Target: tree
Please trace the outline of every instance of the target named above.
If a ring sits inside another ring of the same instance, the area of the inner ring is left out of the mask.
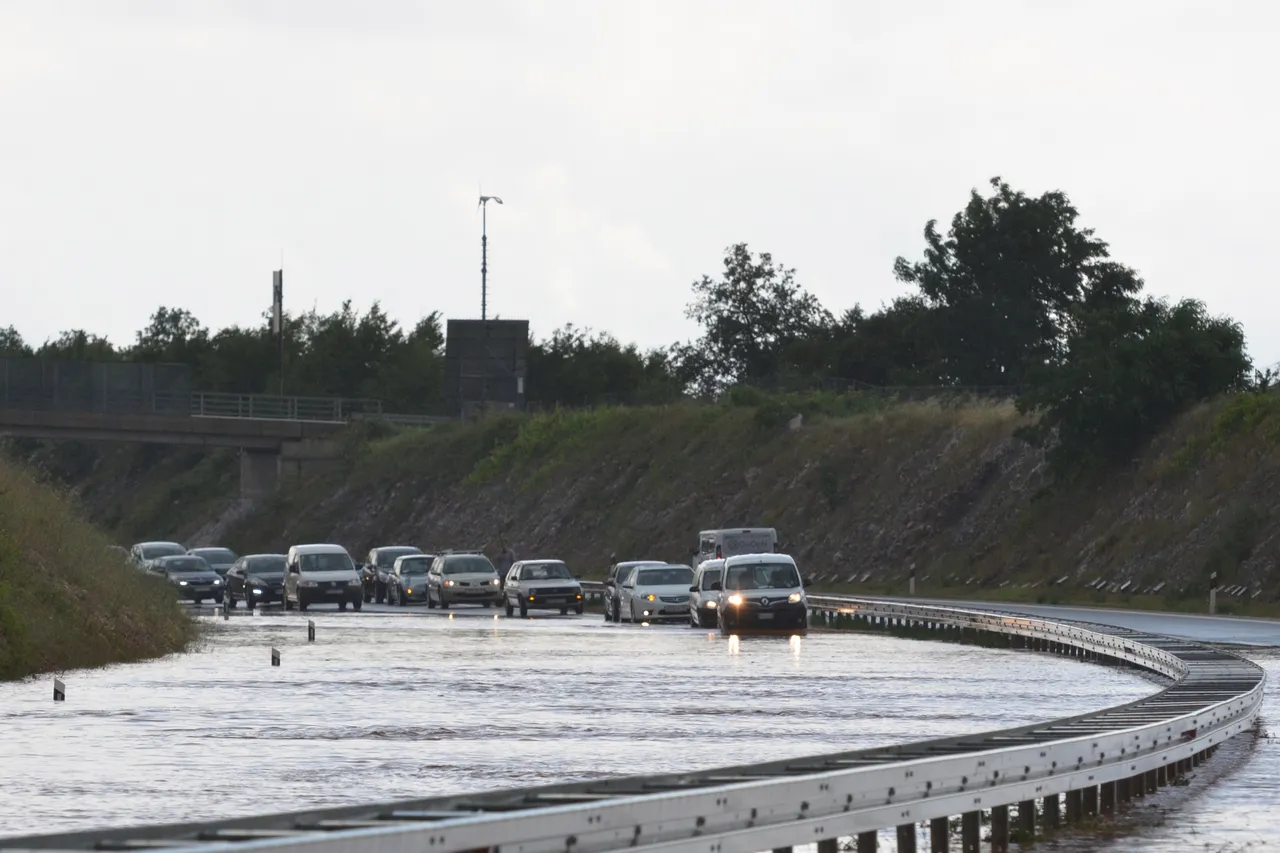
[[[1034,371],[1032,388],[1018,399],[1019,411],[1041,413],[1038,423],[1022,432],[1023,437],[1036,444],[1050,447],[1050,462],[1059,476],[1069,478],[1096,466],[1127,462],[1148,440],[1189,407],[1214,395],[1249,387],[1251,366],[1240,325],[1229,318],[1210,316],[1203,303],[1188,299],[1171,306],[1163,300],[1148,298],[1125,308],[1084,312],[1076,318],[1064,358]]]
[[[679,395],[680,383],[675,379],[668,355],[661,351],[643,353],[634,345],[622,346],[613,336],[567,325],[552,332],[551,338],[531,344],[528,351],[529,401],[541,406],[572,405],[593,405],[605,403],[651,403],[668,401]]]
[[[152,315],[146,328],[137,333],[136,342],[131,355],[133,360],[145,362],[198,365],[209,346],[209,332],[190,311],[184,309],[161,306]]]
[[[899,256],[894,267],[896,279],[916,286],[926,305],[939,310],[935,317],[938,365],[931,371],[948,384],[992,386],[1020,384],[1038,366],[1063,362],[1074,318],[1124,305],[1143,285],[1133,270],[1110,260],[1108,245],[1076,225],[1078,213],[1065,194],[1055,191],[1034,198],[1013,190],[998,177],[990,180],[994,193],[983,199],[975,189],[966,208],[954,216],[945,239],[930,220],[925,229],[926,247],[923,260],[913,263]]]
[[[55,340],[45,342],[35,354],[39,357],[67,361],[115,361],[120,360],[121,355],[108,339],[80,330],[63,331]]]
[[[11,324],[7,327],[0,327],[0,357],[8,358],[27,357],[32,354],[30,347],[26,344],[22,336]]]
[[[705,276],[693,283],[694,301],[686,308],[686,315],[703,327],[702,339],[695,345],[704,353],[695,382],[705,391],[711,391],[731,383],[759,381],[775,375],[786,366],[785,353],[833,323],[831,316],[814,297],[796,283],[794,270],[775,265],[769,252],[753,257],[745,243],[730,246],[726,252],[722,277],[718,280]]]

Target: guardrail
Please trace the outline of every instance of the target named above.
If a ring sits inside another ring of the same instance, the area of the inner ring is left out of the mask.
[[[0,401],[0,408],[31,411],[58,411],[86,413],[133,414],[221,418],[280,420],[344,423],[357,416],[382,417],[382,404],[380,400],[203,392],[169,391],[145,392],[114,391],[97,395],[90,402],[80,397],[60,399],[55,389],[36,393],[13,394]]]
[[[817,595],[809,598],[819,624],[875,629],[909,628],[924,636],[955,637],[971,632],[1006,640],[1012,647],[1061,653],[1077,659],[1142,668],[1169,685],[1147,698],[1084,715],[1001,731],[694,772],[630,777],[211,822],[0,839],[0,849],[84,850],[175,849],[205,853],[460,853],[483,850],[506,853],[602,853],[630,848],[663,853],[755,853],[817,841],[820,853],[837,851],[839,837],[856,837],[858,851],[874,850],[877,831],[897,826],[900,851],[915,850],[918,824],[928,821],[935,842],[947,839],[949,817],[961,814],[963,848],[976,850],[980,811],[991,809],[993,842],[998,849],[1008,834],[1008,805],[1016,802],[1020,825],[1036,819],[1035,800],[1044,800],[1043,820],[1057,823],[1061,794],[1066,794],[1067,820],[1152,788],[1184,773],[1228,739],[1252,727],[1260,708],[1265,676],[1260,667],[1236,655],[1195,643],[1106,626],[968,609]]]

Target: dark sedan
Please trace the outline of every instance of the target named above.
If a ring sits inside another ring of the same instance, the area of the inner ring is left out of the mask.
[[[238,600],[243,600],[248,608],[252,609],[258,605],[283,603],[284,574],[287,558],[285,554],[254,554],[240,557],[227,572],[225,579],[228,606],[234,610]]]
[[[231,567],[237,560],[237,556],[232,550],[222,547],[201,547],[190,549],[187,554],[204,558],[211,568],[221,576],[225,576]]]
[[[177,590],[179,598],[199,603],[207,599],[222,603],[224,595],[224,582],[202,557],[189,555],[161,557],[152,563],[149,571],[165,577]]]

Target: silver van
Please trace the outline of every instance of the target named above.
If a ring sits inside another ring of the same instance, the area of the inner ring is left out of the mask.
[[[713,586],[722,583],[724,560],[715,558],[701,562],[695,571],[694,582],[690,589],[689,615],[690,625],[695,628],[714,628],[718,626],[717,615],[720,593]]]
[[[344,547],[332,544],[307,544],[292,546],[287,553],[283,601],[286,610],[298,609],[304,611],[314,604],[335,604],[344,612],[350,604],[358,612],[363,605],[363,579],[354,562]]]
[[[737,528],[700,531],[698,546],[693,553],[695,566],[708,559],[720,559],[738,555],[772,553],[778,551],[778,537],[775,528]]]

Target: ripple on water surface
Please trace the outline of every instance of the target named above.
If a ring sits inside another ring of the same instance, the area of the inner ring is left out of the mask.
[[[190,820],[750,762],[1006,727],[1091,710],[1150,694],[1156,687],[1129,674],[1047,656],[864,635],[814,634],[801,638],[727,639],[682,627],[613,626],[590,616],[525,620],[494,619],[488,612],[460,612],[453,619],[419,610],[405,615],[314,614],[318,641],[307,644],[305,615],[267,614],[212,621],[202,650],[149,663],[69,674],[66,703],[53,704],[47,680],[0,686],[0,836],[85,827]],[[282,648],[283,666],[270,667],[270,646]]]

